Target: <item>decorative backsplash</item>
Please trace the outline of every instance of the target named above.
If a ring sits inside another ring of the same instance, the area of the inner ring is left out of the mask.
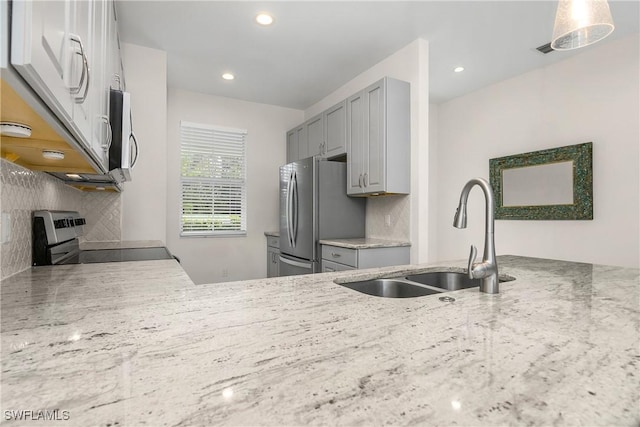
[[[386,196],[382,197],[372,197],[367,199],[366,224],[366,237],[375,238],[400,241],[410,241],[410,196]],[[385,223],[387,216],[389,216],[390,224]]]
[[[31,217],[32,211],[41,209],[78,211],[88,221],[84,228],[83,241],[121,241],[121,197],[120,193],[104,192],[82,192],[64,184],[59,180],[45,173],[28,170],[3,159],[0,162],[0,173],[1,183],[0,192],[2,219],[0,219],[0,227],[4,229],[8,225],[1,222],[9,216],[11,222],[10,241],[1,244],[0,257],[0,280],[31,267],[32,248]]]

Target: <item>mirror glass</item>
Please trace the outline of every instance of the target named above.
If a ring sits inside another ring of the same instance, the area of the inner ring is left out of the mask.
[[[532,206],[555,205],[573,205],[573,161],[555,163],[506,169],[502,173],[503,195],[502,206]]]
[[[495,219],[524,220],[593,220],[593,175],[592,142],[587,143],[555,148],[490,159],[490,182],[495,198]]]

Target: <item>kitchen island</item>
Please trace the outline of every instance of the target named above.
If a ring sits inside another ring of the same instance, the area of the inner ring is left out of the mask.
[[[640,271],[633,269],[511,256],[499,256],[500,272],[517,278],[501,285],[500,295],[489,295],[470,289],[446,293],[456,301],[440,301],[440,295],[400,299],[372,297],[338,285],[333,280],[357,280],[432,269],[428,264],[195,286],[175,260],[72,265],[33,268],[2,281],[2,419],[16,418],[18,411],[59,411],[55,425],[404,425],[638,425],[640,421]],[[435,265],[464,267],[465,262],[449,262]]]

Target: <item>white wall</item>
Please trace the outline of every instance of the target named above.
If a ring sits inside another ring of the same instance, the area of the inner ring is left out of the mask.
[[[372,237],[412,241],[411,256],[412,262],[425,262],[430,260],[428,249],[428,235],[429,213],[428,209],[429,191],[428,187],[429,153],[429,115],[428,44],[426,40],[418,39],[356,77],[305,111],[305,118],[310,118],[378,80],[386,76],[408,81],[411,85],[411,196],[389,196],[367,199],[367,217],[366,236]],[[391,227],[386,227],[384,223],[384,215],[391,215]]]
[[[166,52],[135,45],[122,43],[122,53],[127,89],[131,94],[133,126],[140,148],[140,156],[132,173],[133,177],[131,182],[125,183],[122,195],[122,240],[155,240],[166,241],[166,216],[167,152],[166,126],[167,108],[167,79]]]
[[[454,229],[451,224],[462,187],[472,177],[489,177],[488,162],[490,158],[593,141],[594,221],[496,221],[496,246],[498,254],[513,254],[635,267],[640,266],[640,153],[639,42],[636,34],[616,41],[594,46],[567,60],[525,74],[442,104],[438,106],[438,150],[437,197],[431,200],[437,208],[438,260],[466,258],[471,243],[481,248],[484,237],[484,201],[480,189],[473,189],[469,201],[469,228],[465,230]]]
[[[170,251],[180,258],[183,267],[195,283],[207,283],[249,279],[265,277],[267,268],[265,231],[279,231],[279,167],[286,162],[286,130],[303,121],[303,111],[213,96],[171,88],[169,92],[167,127],[168,151],[166,216],[167,220],[167,243]],[[187,238],[179,236],[180,180],[180,151],[179,124],[181,120],[247,130],[247,235],[243,237]],[[227,276],[222,276],[225,269]]]

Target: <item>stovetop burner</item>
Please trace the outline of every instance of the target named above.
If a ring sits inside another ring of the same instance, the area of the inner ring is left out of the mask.
[[[151,248],[138,248],[116,249],[84,250],[63,260],[58,264],[78,264],[99,263],[152,260],[175,259],[165,247],[153,247]]]

